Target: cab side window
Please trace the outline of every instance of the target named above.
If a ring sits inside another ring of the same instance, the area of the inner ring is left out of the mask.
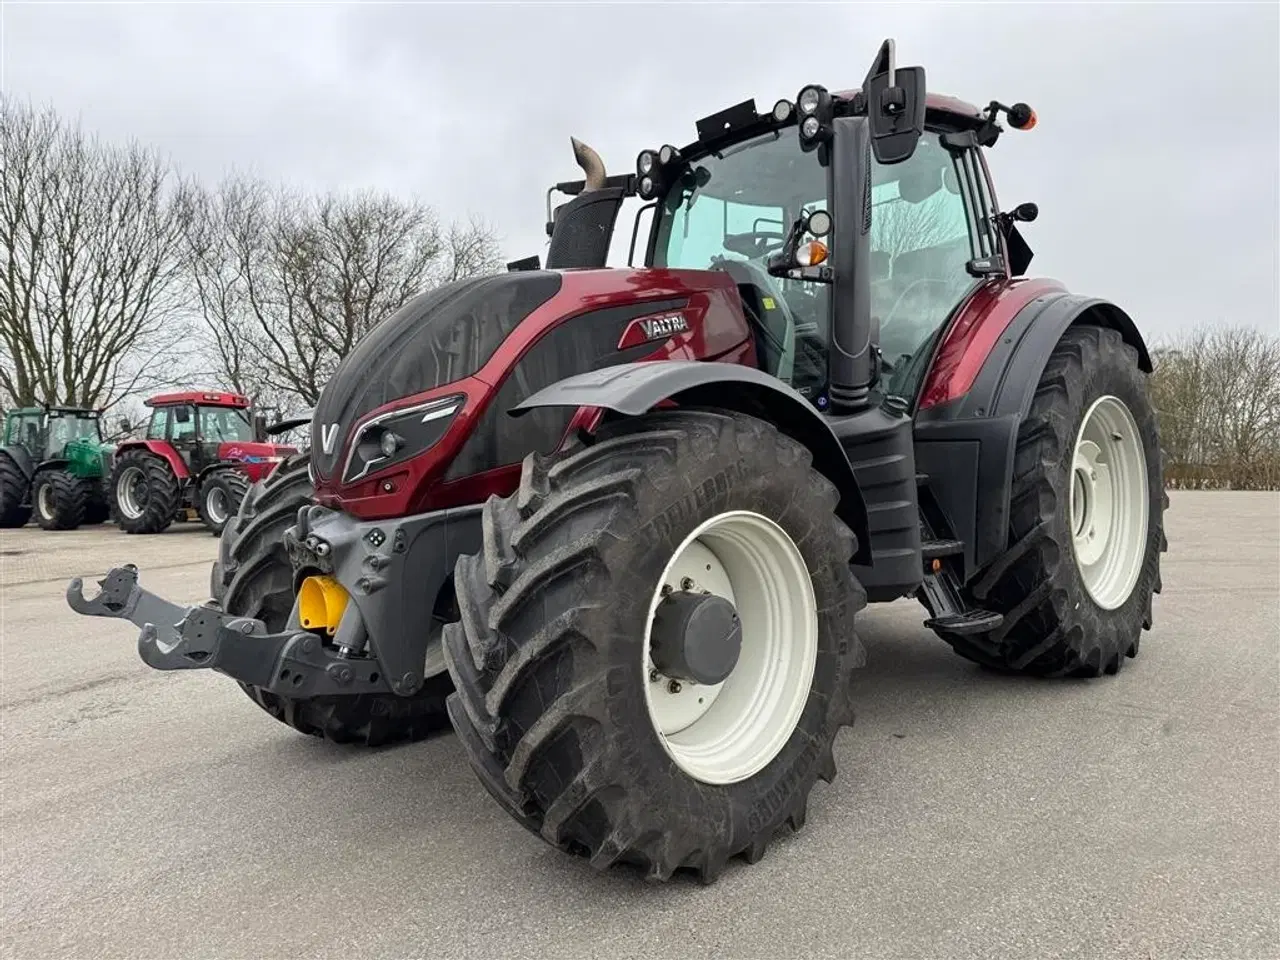
[[[146,439],[155,440],[166,440],[170,412],[169,408],[159,408],[153,410],[146,434]]]
[[[171,437],[171,441],[193,440],[196,435],[196,420],[194,408],[187,406],[174,408]]]

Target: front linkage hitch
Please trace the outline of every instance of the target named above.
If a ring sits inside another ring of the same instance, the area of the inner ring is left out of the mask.
[[[70,607],[82,615],[125,619],[142,629],[138,639],[139,656],[148,665],[157,670],[213,669],[239,681],[294,698],[364,693],[391,692],[374,659],[346,659],[327,649],[317,635],[297,628],[293,619],[285,632],[271,634],[261,620],[228,615],[211,603],[183,607],[163,599],[138,586],[138,569],[131,564],[112,569],[99,584],[101,592],[91,599],[84,596],[82,578],[71,579],[66,594]]]

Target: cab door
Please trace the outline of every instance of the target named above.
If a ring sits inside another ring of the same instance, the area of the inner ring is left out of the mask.
[[[204,465],[206,460],[201,449],[195,406],[190,404],[179,404],[170,408],[171,414],[169,425],[169,442],[187,466],[192,475],[197,474]]]

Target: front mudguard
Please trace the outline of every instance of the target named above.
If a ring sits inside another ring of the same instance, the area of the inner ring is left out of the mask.
[[[110,571],[100,583],[100,594],[86,599],[81,578],[72,579],[65,594],[72,609],[83,615],[124,619],[141,628],[138,640],[138,654],[147,665],[159,670],[213,669],[232,678],[284,696],[301,698],[325,695],[387,692],[390,688],[375,661],[343,658],[325,647],[316,635],[296,628],[296,620],[283,633],[268,633],[263,621],[225,614],[212,604],[180,607],[138,586],[138,570],[130,564]]]

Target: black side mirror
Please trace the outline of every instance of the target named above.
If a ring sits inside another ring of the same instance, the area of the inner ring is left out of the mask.
[[[264,441],[267,435],[266,431],[267,427],[267,419],[262,413],[255,413],[252,418],[252,424],[253,434],[256,441]]]
[[[118,423],[119,430],[126,434],[132,431],[133,428],[131,423],[128,418],[121,418]]]
[[[888,38],[882,45],[863,84],[862,92],[868,119],[872,150],[878,163],[886,165],[902,162],[912,155],[924,130],[926,98],[925,72],[923,67],[898,68],[895,64],[894,40]]]
[[[1019,222],[1032,222],[1036,220],[1038,216],[1038,205],[1033,202],[1025,202],[1016,206],[1011,213],[1013,220]]]
[[[191,421],[191,412],[189,407],[185,406],[179,406],[174,409],[174,414],[176,422],[185,424]]]

